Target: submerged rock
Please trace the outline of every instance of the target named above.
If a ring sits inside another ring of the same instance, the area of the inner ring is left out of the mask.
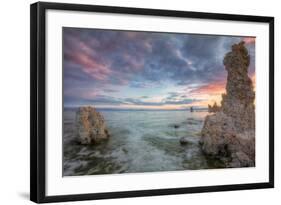
[[[173,128],[176,129],[180,128],[180,125],[178,124],[171,124],[168,126]]]
[[[186,145],[191,143],[191,141],[186,137],[181,137],[180,140],[180,144],[182,145]]]
[[[174,128],[177,129],[181,126],[179,125],[174,125]]]
[[[80,107],[76,113],[76,136],[78,137],[78,141],[82,144],[96,144],[100,142],[109,138],[109,135],[103,116],[92,107],[88,106],[89,107]]]
[[[201,134],[201,140],[202,150],[208,155],[216,157],[227,157],[227,167],[234,167],[255,166],[255,111],[254,102],[255,96],[251,79],[248,76],[248,68],[250,60],[250,57],[247,50],[244,45],[244,41],[238,44],[233,44],[231,52],[227,53],[224,59],[224,64],[228,74],[226,88],[226,94],[222,94],[222,100],[220,109],[214,114],[206,116],[203,128]]]

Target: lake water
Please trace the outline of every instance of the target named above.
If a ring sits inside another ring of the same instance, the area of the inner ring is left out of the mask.
[[[64,114],[63,159],[63,176],[84,175],[122,173],[148,172],[161,171],[190,170],[212,168],[218,168],[222,166],[218,161],[211,160],[206,158],[201,151],[199,144],[200,134],[205,117],[208,113],[204,111],[191,112],[187,111],[124,111],[100,110],[99,112],[104,116],[109,132],[111,136],[109,140],[99,145],[81,145],[77,143],[74,134],[74,123],[76,111],[73,109],[65,109]],[[179,141],[181,137],[187,137],[190,142],[186,145],[181,145]]]

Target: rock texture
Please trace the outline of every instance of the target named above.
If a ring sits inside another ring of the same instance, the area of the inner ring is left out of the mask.
[[[242,43],[232,45],[232,51],[226,54],[223,62],[228,73],[227,80],[226,88],[227,94],[222,95],[222,111],[226,114],[234,119],[235,126],[240,130],[255,129],[255,108],[254,106],[255,94],[253,90],[252,80],[248,76],[248,68],[250,61],[250,57],[246,48],[243,41]]]
[[[231,51],[225,55],[223,62],[228,73],[226,88],[226,94],[222,94],[222,100],[220,110],[211,115],[208,115],[205,120],[201,135],[201,141],[202,149],[207,155],[219,158],[223,158],[226,162],[226,166],[231,167],[236,167],[255,166],[255,111],[254,102],[255,96],[251,79],[248,76],[248,68],[250,60],[250,57],[243,41],[238,44],[234,44]]]
[[[78,138],[78,141],[82,144],[96,144],[100,142],[109,138],[109,134],[103,117],[100,113],[95,110],[95,108],[88,106],[90,107],[80,107],[77,112],[76,115],[76,134]]]

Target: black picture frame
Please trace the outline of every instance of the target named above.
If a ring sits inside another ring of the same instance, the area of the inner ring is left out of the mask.
[[[30,200],[38,203],[70,201],[85,200],[91,200],[115,198],[148,196],[193,193],[252,189],[269,188],[274,188],[274,18],[262,16],[236,15],[212,13],[192,12],[182,11],[149,9],[102,6],[75,4],[55,3],[39,2],[31,5],[30,10]],[[172,188],[168,189],[128,191],[100,193],[66,195],[46,196],[46,168],[45,162],[46,154],[46,130],[45,126],[46,106],[46,82],[45,78],[46,68],[45,50],[46,24],[46,9],[60,10],[111,13],[116,13],[134,15],[144,15],[166,17],[174,17],[204,19],[226,20],[255,22],[261,22],[269,24],[269,104],[269,181],[260,183],[236,184],[213,186],[209,186],[186,188]]]

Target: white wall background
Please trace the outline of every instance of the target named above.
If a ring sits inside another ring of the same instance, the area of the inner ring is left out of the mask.
[[[0,94],[0,160],[0,204],[32,204],[29,200],[29,4],[35,2],[28,0],[9,0],[1,2],[0,11]],[[136,1],[124,0],[97,0],[93,1],[89,0],[80,1],[76,0],[60,0],[61,2],[124,6],[194,11],[226,13],[257,15],[267,15],[275,17],[275,77],[276,81],[275,85],[275,89],[281,87],[281,71],[278,69],[281,65],[280,58],[276,58],[280,55],[281,18],[280,7],[277,0],[234,0],[230,1],[222,0],[174,0],[170,1],[158,0],[140,0]],[[276,189],[256,190],[212,193],[180,195],[172,196],[151,197],[120,199],[94,201],[73,202],[66,204],[98,204],[102,205],[117,204],[165,204],[225,204],[229,205],[246,204],[278,204],[281,198],[281,177],[279,177],[281,172],[280,152],[281,141],[279,137],[281,133],[281,129],[278,123],[281,122],[280,109],[277,105],[281,105],[281,94],[277,91],[275,94],[275,145],[276,185]]]

